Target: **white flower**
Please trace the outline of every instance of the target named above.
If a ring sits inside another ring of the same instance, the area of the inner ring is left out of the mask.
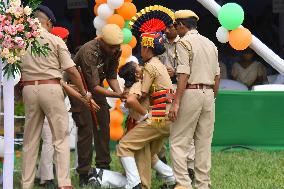
[[[28,16],[32,13],[32,9],[30,7],[26,6],[24,9],[24,14]]]
[[[10,2],[10,6],[13,7],[17,7],[21,6],[21,0],[11,0]]]
[[[26,50],[22,49],[19,51],[19,56],[24,56],[26,54]]]
[[[3,50],[2,48],[1,57],[6,57],[9,53],[9,49],[8,48],[4,48]]]
[[[12,56],[10,56],[7,60],[8,63],[11,64],[15,63],[16,61],[14,57]]]
[[[15,58],[15,61],[20,61],[20,57],[18,56],[13,57]]]

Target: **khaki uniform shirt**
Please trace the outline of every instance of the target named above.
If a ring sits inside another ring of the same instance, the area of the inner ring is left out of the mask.
[[[75,66],[74,62],[72,61],[71,56],[65,43],[62,39],[48,32],[47,30],[43,29],[41,36],[38,40],[41,45],[48,44],[51,50],[47,56],[39,55],[32,56],[30,47],[28,48],[28,52],[21,59],[22,63],[20,64],[21,68],[21,72],[23,81],[44,80],[58,78],[62,78],[62,71]]]
[[[203,36],[199,34],[197,30],[192,30],[187,32],[185,36],[178,41],[177,46],[178,62],[177,73],[180,74],[186,74],[190,75],[189,77],[188,84],[198,84],[215,85],[215,76],[220,75],[220,69],[218,59],[218,52],[216,46],[210,40]]]
[[[166,50],[163,54],[159,56],[159,58],[164,65],[168,67],[174,68],[176,71],[177,64],[177,60],[176,45],[178,41],[180,38],[178,35],[175,40],[174,39],[173,43],[169,43],[169,41],[166,41],[164,44]]]
[[[263,77],[265,81],[267,79],[266,68],[260,63],[256,61],[253,62],[253,63],[246,68],[243,67],[238,63],[233,64],[232,71],[232,76],[237,79],[236,80],[241,82],[245,84],[246,86],[251,87],[254,83],[258,77]]]
[[[99,39],[95,39],[90,41],[83,45],[75,56],[74,58],[74,62],[75,62],[77,66],[80,66],[84,76],[88,89],[92,94],[96,101],[97,102],[105,102],[106,104],[106,98],[94,92],[94,87],[99,85],[103,87],[103,80],[106,79],[116,79],[117,77],[117,70],[119,62],[111,57],[109,56],[105,56],[101,50],[100,47]]]
[[[141,91],[145,93],[151,93],[151,86],[152,88],[153,89],[159,90],[162,89],[173,89],[172,84],[172,82],[166,68],[159,59],[158,57],[153,57],[145,64],[144,71],[143,79],[142,83],[142,87]]]
[[[134,94],[138,96],[138,97],[142,96],[142,94],[141,89],[142,85],[141,81],[137,81],[139,82],[134,83],[132,87],[130,88],[129,93],[130,94]],[[141,116],[142,115],[132,109],[130,107],[129,112],[129,116],[135,120],[139,120]],[[144,108],[149,109],[150,105],[149,98],[146,98],[141,102],[140,103]]]

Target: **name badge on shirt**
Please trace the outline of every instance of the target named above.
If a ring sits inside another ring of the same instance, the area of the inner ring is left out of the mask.
[[[101,68],[104,64],[105,63],[100,63],[102,64],[97,65],[97,68]]]

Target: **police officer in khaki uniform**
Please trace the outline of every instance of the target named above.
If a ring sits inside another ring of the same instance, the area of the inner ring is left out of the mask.
[[[72,114],[78,128],[78,164],[77,171],[79,174],[79,181],[80,186],[86,185],[88,182],[88,174],[91,169],[93,152],[93,138],[96,154],[96,168],[106,169],[110,169],[110,165],[111,159],[109,146],[110,138],[109,128],[110,118],[109,106],[105,97],[112,97],[119,98],[123,96],[117,80],[117,70],[119,63],[119,58],[121,54],[120,44],[123,42],[123,35],[121,30],[117,25],[109,24],[103,27],[101,37],[91,40],[82,46],[75,56],[74,61],[78,67],[80,65],[88,89],[92,94],[93,97],[100,107],[100,109],[96,114],[98,123],[93,123],[89,110],[83,108],[77,112]],[[108,90],[103,87],[103,81],[106,79],[113,91]]]
[[[177,182],[177,188],[182,189],[192,189],[191,180],[187,171],[187,158],[189,154],[189,147],[193,139],[195,144],[195,176],[197,189],[209,189],[211,185],[209,172],[211,167],[211,145],[213,133],[215,116],[215,103],[214,96],[216,96],[218,88],[220,71],[218,60],[218,54],[217,49],[213,42],[198,33],[197,26],[198,16],[193,12],[189,10],[180,10],[175,13],[176,22],[175,26],[181,38],[177,45],[178,63],[177,71],[178,77],[178,83],[175,98],[171,108],[169,116],[174,123],[171,128],[170,137],[170,149],[174,172]]]
[[[174,26],[174,24],[167,26],[164,32],[166,38],[165,43],[165,47],[166,51],[160,56],[159,57],[162,62],[166,65],[167,69],[172,81],[174,90],[176,90],[177,84],[177,76],[176,71],[178,62],[177,57],[177,50],[176,46],[180,38]],[[191,180],[194,180],[194,160],[195,152],[194,141],[192,141],[192,143],[189,148],[189,154],[187,162],[189,176],[190,176]],[[166,162],[166,146],[165,144],[159,153],[158,156],[162,161]]]
[[[34,14],[39,20],[43,28],[39,41],[41,45],[48,44],[51,50],[47,56],[32,56],[30,48],[29,48],[27,53],[22,59],[21,69],[24,88],[23,89],[23,97],[25,105],[25,124],[23,150],[22,171],[22,187],[25,189],[32,188],[33,186],[36,170],[36,164],[41,133],[45,116],[47,117],[52,133],[55,150],[54,162],[55,162],[59,188],[64,189],[72,189],[69,171],[70,161],[68,114],[64,101],[64,96],[60,80],[62,77],[62,70],[66,71],[73,82],[78,88],[82,96],[87,97],[86,91],[84,90],[80,75],[76,68],[65,43],[62,39],[49,33],[56,20],[51,10],[47,7],[43,6],[39,6],[38,10]]]

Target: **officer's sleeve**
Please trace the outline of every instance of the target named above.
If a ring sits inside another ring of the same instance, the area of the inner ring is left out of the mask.
[[[112,59],[109,65],[108,73],[106,75],[106,79],[117,79],[117,73],[119,62],[118,58],[117,60],[114,60]]]
[[[218,58],[218,50],[216,46],[215,46],[214,50],[215,48],[216,61],[215,74],[215,76],[220,75],[221,70],[220,72],[220,66]]]
[[[190,65],[190,56],[192,55],[188,54],[192,51],[188,51],[190,50],[184,45],[180,40],[177,44],[176,48],[177,52],[177,64],[178,62],[177,70],[177,74],[185,74],[190,75],[191,70]]]
[[[67,69],[75,66],[75,64],[71,58],[71,55],[65,43],[62,39],[59,38],[54,40],[58,40],[57,48],[58,50],[58,55],[60,66],[62,70],[66,70]]]
[[[142,87],[141,82],[142,81],[137,81],[139,82],[134,83],[130,89],[129,92],[129,94],[134,94],[140,96],[142,96],[141,87]]]
[[[141,91],[145,93],[149,93],[151,86],[156,76],[155,68],[151,65],[150,64],[146,64],[145,68],[144,66],[144,70],[143,74],[144,73],[142,82],[142,86]]]

